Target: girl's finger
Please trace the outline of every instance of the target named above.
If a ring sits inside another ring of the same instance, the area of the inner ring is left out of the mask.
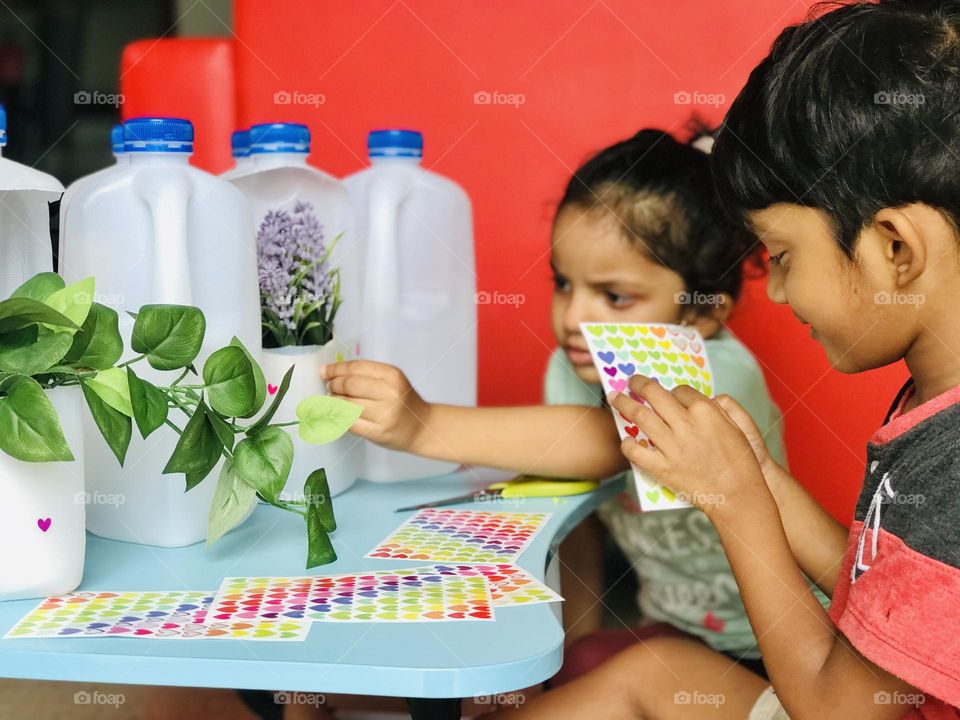
[[[664,388],[653,378],[638,374],[631,377],[628,385],[632,392],[642,397],[657,415],[670,427],[680,427],[685,408],[681,403],[671,392]]]
[[[608,400],[613,408],[617,410],[620,414],[638,427],[655,445],[665,441],[669,429],[660,417],[646,405],[640,403],[625,395],[611,393]]]
[[[326,380],[328,392],[354,401],[361,399],[381,400],[390,399],[392,396],[388,387],[381,381],[367,375],[338,375]]]
[[[389,374],[397,372],[396,368],[387,364],[366,360],[353,360],[343,362],[327,364],[319,368],[321,378],[327,380],[340,376],[359,375],[367,375],[381,380],[388,379]]]
[[[348,401],[361,406],[363,408],[360,417],[368,421],[377,423],[383,414],[383,405],[380,401],[373,399],[350,396],[330,392],[329,396]]]
[[[381,428],[376,422],[366,419],[361,414],[361,419],[360,417],[348,431],[360,437],[373,439],[379,437]]]

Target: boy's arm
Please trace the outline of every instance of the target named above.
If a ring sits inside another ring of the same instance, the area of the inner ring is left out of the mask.
[[[776,502],[781,521],[791,550],[802,571],[828,596],[832,596],[848,536],[847,529],[822,508],[792,475],[771,457],[761,433],[749,414],[737,402],[727,395],[717,396],[714,401],[745,435],[761,467],[767,485]]]
[[[843,720],[901,718],[911,707],[906,703],[920,695],[911,686],[865,658],[840,635],[810,590],[789,546],[773,496],[761,489],[752,496],[729,500],[709,511],[733,570],[769,676],[785,709],[793,720],[838,718]]]
[[[442,460],[507,469],[512,471],[546,476],[601,479],[628,468],[628,463],[620,451],[616,426],[608,409],[573,405],[475,408],[428,403],[420,397],[400,370],[390,365],[369,361],[353,361],[325,366],[322,372],[330,394],[363,405],[363,413],[351,431],[380,445]]]
[[[629,439],[621,444],[627,458],[667,486],[690,497],[712,500],[701,507],[715,526],[728,557],[769,675],[784,707],[795,720],[815,719],[900,718],[906,713],[910,686],[858,654],[839,634],[810,590],[795,558],[781,520],[781,510],[768,485],[751,443],[722,407],[686,385],[669,391],[647,377],[633,376],[629,388],[647,401],[643,405],[622,394],[612,398],[612,405],[638,426],[651,441],[646,447]],[[791,511],[816,517],[801,501]],[[877,698],[893,700],[888,705]]]

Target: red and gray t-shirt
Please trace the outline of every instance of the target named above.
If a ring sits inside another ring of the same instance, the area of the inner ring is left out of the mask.
[[[960,385],[905,413],[902,409],[914,390],[912,380],[902,388],[885,422],[868,443],[865,479],[829,613],[836,626],[865,657],[918,689],[926,699],[908,718],[916,720],[960,720],[960,698]]]

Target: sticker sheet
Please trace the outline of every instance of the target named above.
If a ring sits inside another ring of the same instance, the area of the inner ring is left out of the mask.
[[[547,522],[552,513],[523,513],[429,508],[418,511],[368,553],[365,557],[464,563],[514,563]]]
[[[435,572],[378,571],[368,573],[331,576],[298,577],[226,578],[211,606],[210,619],[216,621],[236,621],[259,622],[263,620],[365,622],[426,622],[460,620],[493,620],[494,612],[489,583],[482,574],[471,576],[445,575]]]
[[[81,592],[46,598],[33,610],[25,616],[6,634],[4,638],[55,637],[122,637],[164,639],[195,639],[212,638],[229,639],[303,641],[309,632],[310,624],[283,619],[253,622],[236,620],[228,621],[214,621],[209,618],[209,608],[214,594],[209,591],[153,591],[149,592]]]
[[[587,342],[605,393],[613,391],[628,394],[641,403],[643,399],[631,393],[628,384],[633,374],[642,374],[656,379],[664,388],[671,389],[685,383],[709,397],[714,395],[714,378],[702,336],[695,328],[670,324],[615,324],[581,323],[581,331]],[[634,466],[633,470],[641,509],[645,511],[685,507],[689,505]],[[617,411],[613,412],[621,439],[632,437],[642,444],[650,442],[637,426],[627,422]]]
[[[402,582],[409,582],[417,576],[433,576],[484,577],[489,584],[493,607],[503,607],[559,601],[563,598],[520,567],[507,564],[436,564],[396,571],[378,571],[327,578],[314,576],[296,577],[226,577],[211,604],[211,612],[214,617],[224,620],[232,618],[249,620],[287,618],[298,620],[307,619],[312,600],[321,600],[329,596],[331,581],[342,580],[336,587],[340,588],[331,604],[336,603],[336,597],[348,597],[365,583],[375,587],[367,593],[376,593],[376,584],[372,582],[378,576],[390,575]]]

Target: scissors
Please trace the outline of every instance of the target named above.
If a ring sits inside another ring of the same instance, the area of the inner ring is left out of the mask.
[[[519,476],[511,480],[494,483],[483,489],[470,493],[440,500],[397,509],[395,512],[401,512],[439,507],[468,502],[485,502],[501,499],[537,497],[556,497],[589,493],[598,487],[598,483],[594,481],[548,479],[530,476]]]

